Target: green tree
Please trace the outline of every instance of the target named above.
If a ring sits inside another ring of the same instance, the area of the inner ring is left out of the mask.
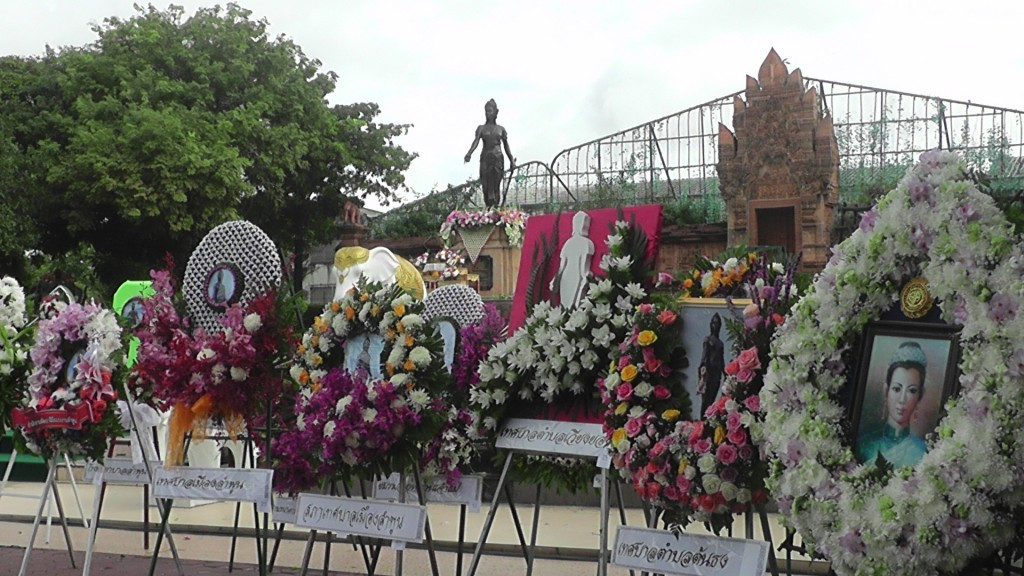
[[[34,59],[7,58],[0,61],[0,98],[16,97],[18,104],[0,115],[23,127],[13,138],[30,170],[25,185],[36,193],[31,207],[39,232],[39,247],[49,255],[75,251],[94,255],[97,270],[111,288],[126,279],[143,277],[169,250],[181,264],[204,233],[225,220],[244,217],[261,226],[284,250],[296,252],[300,269],[306,245],[330,237],[345,199],[375,195],[386,204],[403,182],[402,173],[414,156],[392,143],[407,127],[372,123],[378,110],[372,103],[330,108],[326,100],[338,81],[285,36],[268,37],[266,20],[252,20],[250,11],[230,3],[186,16],[180,6],[161,10],[137,7],[137,14],[129,19],[109,18],[94,27],[98,40],[82,48],[65,48]]]

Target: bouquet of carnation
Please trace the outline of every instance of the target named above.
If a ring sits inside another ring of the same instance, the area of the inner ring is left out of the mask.
[[[123,368],[121,330],[113,312],[92,304],[70,303],[53,309],[54,315],[40,321],[30,355],[33,365],[23,397],[23,405],[12,412],[12,423],[18,427],[27,449],[49,459],[62,452],[72,456],[85,456],[95,460],[102,460],[110,438],[120,436],[122,431],[115,403],[118,396],[113,384],[117,379],[115,373]]]
[[[0,434],[4,433],[10,424],[9,420],[11,409],[20,404],[26,387],[30,365],[28,356],[32,333],[26,314],[26,306],[24,290],[14,278],[5,275],[0,281]]]

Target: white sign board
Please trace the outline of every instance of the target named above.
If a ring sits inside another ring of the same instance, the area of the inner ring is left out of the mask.
[[[86,465],[83,478],[86,482],[114,484],[119,485],[146,485],[150,483],[145,463],[134,464],[131,458],[107,458],[103,463],[89,462]],[[162,465],[162,463],[151,461],[149,466],[154,470]]]
[[[284,523],[295,524],[297,517],[297,497],[275,495],[273,498],[273,521],[276,523]]]
[[[678,535],[668,531],[636,527],[622,526],[618,529],[612,553],[612,563],[618,566],[650,572],[688,576],[762,576],[765,572],[770,546],[768,542],[682,533]]]
[[[426,521],[426,507],[408,504],[389,503],[376,501],[304,493],[300,493],[298,497],[296,526],[332,532],[342,535],[361,535],[405,542],[422,542]]]
[[[481,476],[465,475],[459,479],[455,485],[449,485],[447,479],[439,476],[423,478],[423,486],[426,502],[431,503],[458,505],[466,505],[471,512],[479,512],[481,507],[483,482]],[[394,473],[386,478],[378,480],[373,483],[372,498],[380,500],[399,501],[398,489],[400,474]],[[408,475],[405,480],[405,493],[407,501],[416,501],[418,497],[415,478]]]
[[[254,502],[259,512],[271,512],[272,470],[262,469],[167,467],[160,466],[154,470],[153,494],[155,498],[181,498],[207,500]]]
[[[609,446],[601,424],[514,418],[509,418],[497,435],[496,448],[588,458],[607,459]]]

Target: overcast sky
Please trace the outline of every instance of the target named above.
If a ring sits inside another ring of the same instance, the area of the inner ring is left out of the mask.
[[[419,155],[407,173],[407,184],[420,194],[474,177],[478,162],[462,163],[487,99],[495,98],[501,110],[498,121],[508,129],[511,148],[518,161],[549,161],[563,149],[742,90],[746,74],[754,75],[771,47],[805,76],[1024,110],[1024,3],[1017,0],[975,0],[971,2],[876,0],[839,1],[687,0],[560,1],[362,0],[246,0],[238,3],[269,21],[271,35],[285,34],[340,78],[331,102],[375,101],[382,107],[382,121],[414,124],[400,144]],[[46,46],[80,46],[96,39],[89,26],[109,16],[130,17],[134,12],[131,0],[5,0],[1,1],[0,54],[39,55]],[[216,2],[177,1],[189,13]]]

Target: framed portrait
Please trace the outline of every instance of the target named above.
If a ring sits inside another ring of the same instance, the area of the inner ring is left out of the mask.
[[[914,466],[928,450],[924,438],[936,428],[942,416],[942,408],[948,397],[956,392],[958,381],[959,348],[956,328],[942,324],[930,324],[895,322],[876,322],[868,325],[861,346],[851,419],[852,446],[858,463],[877,464],[880,457],[895,467]]]
[[[726,299],[714,298],[684,299],[681,304],[682,328],[683,332],[682,341],[688,362],[683,375],[683,385],[691,399],[691,413],[688,419],[693,420],[700,418],[705,410],[721,395],[721,384],[724,374],[724,368],[735,356],[733,339],[725,325],[727,319],[740,315],[742,310],[751,301],[746,299],[732,299],[734,313],[730,308]]]
[[[240,300],[244,287],[244,280],[238,267],[230,263],[222,263],[212,268],[207,277],[205,295],[207,305],[213,309],[222,311]]]

